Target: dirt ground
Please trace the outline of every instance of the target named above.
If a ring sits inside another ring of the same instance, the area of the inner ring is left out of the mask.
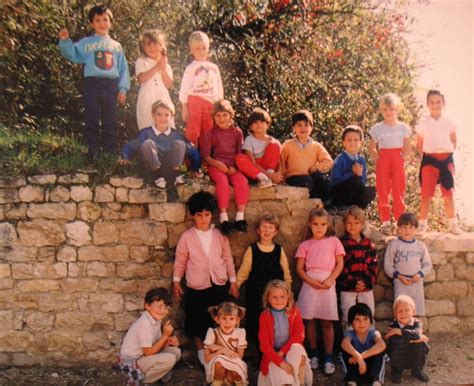
[[[474,384],[474,330],[468,334],[461,336],[448,333],[431,335],[429,359],[425,369],[431,380],[429,384],[453,385],[458,384]],[[125,385],[125,379],[118,370],[112,367],[106,368],[70,368],[42,367],[22,368],[16,367],[0,368],[0,385],[4,386],[16,385],[65,385],[69,386],[78,385],[96,386],[107,385]],[[182,360],[173,372],[173,380],[166,385],[173,386],[183,385],[198,386],[205,385],[203,370],[194,362]],[[315,385],[341,385],[343,377],[341,366],[337,365],[337,373],[330,377],[325,376],[320,370],[315,371]],[[257,370],[250,362],[249,369],[250,385],[256,385]],[[403,384],[423,384],[410,377],[409,371],[405,371],[403,378]],[[389,368],[386,375],[386,385],[391,385],[388,379]]]

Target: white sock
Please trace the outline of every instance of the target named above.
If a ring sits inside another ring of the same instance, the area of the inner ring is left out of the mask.
[[[275,170],[273,169],[267,169],[267,172],[271,174],[275,173]]]
[[[205,364],[204,353],[204,349],[201,349],[197,351],[197,353],[198,359],[202,366],[206,365]]]
[[[220,215],[220,223],[222,223],[229,220],[227,212],[221,212]]]
[[[259,172],[261,173],[258,173],[256,177],[257,177],[257,179],[261,181],[263,180],[267,180],[268,178],[263,172]]]
[[[235,216],[236,221],[239,221],[244,220],[244,212],[242,211],[238,211],[236,214],[236,218]]]

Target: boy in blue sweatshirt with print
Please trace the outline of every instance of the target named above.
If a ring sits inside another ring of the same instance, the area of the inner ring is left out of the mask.
[[[111,11],[106,6],[96,5],[89,12],[88,17],[95,34],[82,39],[76,43],[71,40],[67,28],[62,28],[59,32],[59,48],[63,57],[74,63],[84,64],[84,91],[85,125],[84,136],[88,149],[89,160],[93,159],[99,151],[99,138],[101,138],[100,144],[104,150],[112,153],[116,150],[117,102],[124,105],[126,98],[126,94],[130,87],[128,64],[120,44],[108,35],[113,19]],[[102,134],[99,136],[99,118],[102,122]]]
[[[343,130],[342,137],[344,151],[336,157],[331,171],[330,182],[330,191],[331,205],[335,207],[345,207],[355,205],[365,209],[375,197],[375,191],[374,187],[366,187],[367,177],[367,171],[366,162],[363,156],[359,154],[360,149],[363,141],[363,133],[361,128],[355,125],[350,125]]]

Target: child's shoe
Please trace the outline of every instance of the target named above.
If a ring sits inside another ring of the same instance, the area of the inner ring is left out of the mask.
[[[402,375],[403,371],[395,368],[391,367],[390,379],[392,383],[396,384],[400,384],[402,379]]]
[[[222,233],[227,236],[228,235],[234,230],[234,225],[229,221],[224,221],[220,224],[220,228]]]
[[[390,222],[385,222],[382,224],[382,228],[381,230],[383,234],[389,236],[387,235],[392,235],[392,226]]]
[[[460,228],[456,221],[452,221],[454,222],[450,222],[448,226],[448,232],[453,234],[458,235],[463,233],[462,229]]]
[[[262,178],[258,183],[258,189],[262,189],[273,186],[273,183],[270,178],[266,177],[267,178]]]
[[[315,370],[318,369],[319,365],[319,359],[316,357],[312,357],[310,361],[310,365],[311,369]]]
[[[412,370],[412,376],[421,381],[425,383],[429,382],[429,378],[427,374],[421,369],[417,370]]]
[[[158,382],[158,383],[163,384],[165,384],[171,381],[172,379],[172,372],[171,370],[163,376]]]
[[[182,175],[178,175],[175,180],[175,186],[181,185],[185,184],[186,180],[185,182],[185,176],[181,174]]]
[[[333,375],[335,372],[335,364],[329,361],[324,363],[324,373],[327,375]]]
[[[236,231],[243,232],[247,232],[247,229],[248,225],[246,220],[239,220],[234,223],[233,227]]]
[[[154,181],[154,182],[157,187],[157,188],[161,189],[165,189],[167,184],[165,179],[162,177],[161,177]]]
[[[428,230],[428,226],[427,221],[420,220],[419,225],[416,231],[416,235],[421,236],[423,236]]]

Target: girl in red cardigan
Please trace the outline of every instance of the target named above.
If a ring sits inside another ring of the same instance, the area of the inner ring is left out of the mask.
[[[280,280],[272,280],[267,284],[263,296],[264,311],[260,314],[259,325],[259,335],[260,349],[263,355],[258,380],[258,386],[287,385],[312,385],[312,374],[306,352],[302,344],[304,340],[304,327],[300,311],[294,304],[293,294],[288,284]]]

